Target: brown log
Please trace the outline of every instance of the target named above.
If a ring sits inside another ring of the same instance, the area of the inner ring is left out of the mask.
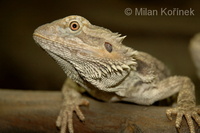
[[[91,98],[87,97],[90,102],[90,106],[82,106],[81,109],[85,115],[86,119],[85,122],[81,122],[74,114],[74,125],[75,133],[162,133],[175,133],[177,132],[174,121],[169,121],[165,114],[165,110],[169,107],[146,106],[136,105],[128,103],[106,103],[95,100]],[[55,125],[56,118],[59,112],[60,107],[62,100],[61,92],[53,91],[32,91],[12,90],[0,89],[0,133],[44,133],[42,132],[54,133],[59,132]],[[184,119],[181,128],[181,133],[185,133],[189,132],[187,124]],[[200,127],[195,124],[196,129]],[[199,128],[198,132],[200,132]]]

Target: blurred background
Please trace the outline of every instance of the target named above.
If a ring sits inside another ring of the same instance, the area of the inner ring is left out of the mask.
[[[143,51],[147,52],[161,60],[170,68],[173,75],[185,75],[190,77],[194,82],[197,87],[197,96],[200,100],[200,82],[197,77],[195,72],[195,68],[191,59],[188,48],[189,42],[193,35],[200,31],[200,0],[165,0],[161,1],[157,0],[109,0],[99,0],[95,1],[89,0],[80,1],[74,0],[61,0],[57,1],[53,0],[1,0],[0,3],[0,88],[5,89],[43,90],[60,90],[61,87],[66,77],[61,68],[33,41],[32,34],[37,27],[43,24],[71,15],[80,15],[88,19],[93,24],[107,28],[114,32],[118,32],[127,36],[123,43],[137,50]],[[166,8],[170,9],[177,8],[185,10],[190,8],[194,9],[194,16],[163,16],[159,15],[153,16],[141,16],[135,15],[135,8],[145,8],[159,10],[162,8]],[[132,9],[132,14],[127,15],[123,12],[127,8]]]

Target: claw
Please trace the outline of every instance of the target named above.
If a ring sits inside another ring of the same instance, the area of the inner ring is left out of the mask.
[[[171,109],[168,109],[166,112],[167,118],[170,120],[172,120],[172,116]]]

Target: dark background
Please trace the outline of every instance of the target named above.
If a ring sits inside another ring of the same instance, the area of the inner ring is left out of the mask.
[[[37,45],[32,38],[32,34],[37,27],[43,24],[71,15],[80,15],[88,19],[93,24],[108,28],[109,29],[114,32],[118,32],[127,36],[123,43],[137,50],[146,51],[164,62],[170,68],[173,75],[184,75],[188,76],[193,80],[197,87],[197,97],[200,97],[200,84],[195,72],[195,69],[190,56],[188,49],[189,42],[193,35],[199,32],[200,24],[200,0],[175,0],[171,1],[167,0],[162,1],[156,0],[149,1],[147,0],[106,0],[108,1],[99,0],[95,1],[87,0],[82,1],[62,0],[57,1],[53,0],[1,0],[0,3],[0,88],[7,89],[44,90],[60,90],[61,87],[66,77],[65,75],[58,65],[39,47]],[[162,8],[167,8],[171,9],[176,8],[183,9],[187,9],[191,8],[195,10],[195,16],[138,16],[134,15],[134,9],[140,7],[159,10]],[[133,14],[129,16],[125,15],[124,10],[129,7],[133,10]]]

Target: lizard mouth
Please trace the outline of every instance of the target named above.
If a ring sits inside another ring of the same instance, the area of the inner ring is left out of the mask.
[[[62,52],[62,49],[66,49],[65,50],[69,47],[66,46],[64,48],[64,45],[60,42],[53,39],[51,39],[40,34],[36,32],[34,34],[33,32],[33,37],[37,44],[44,49],[53,52],[51,53]]]
[[[52,49],[54,48],[49,45],[51,45],[55,42],[51,40],[46,38],[46,37],[43,36],[37,33],[33,33],[33,37],[36,42],[36,44],[38,44],[43,50],[48,51],[46,52],[50,54],[50,55],[55,57],[56,56],[64,60],[67,60],[65,59],[60,55],[56,52],[55,51],[57,50]]]
[[[33,33],[33,37],[37,44],[44,49],[48,49],[48,50],[53,52],[57,51],[61,52],[62,50],[64,52],[69,51],[72,53],[76,54],[77,52],[82,55],[84,56],[88,55],[92,55],[92,54],[94,55],[98,53],[95,51],[90,47],[84,44],[77,44],[76,42],[70,41],[69,40],[69,44],[64,41],[59,40],[59,38],[54,38],[56,37],[50,36],[53,38],[43,36],[42,34],[35,32]],[[56,49],[57,49],[59,50],[55,50]],[[63,50],[64,50],[66,51],[64,51]]]

